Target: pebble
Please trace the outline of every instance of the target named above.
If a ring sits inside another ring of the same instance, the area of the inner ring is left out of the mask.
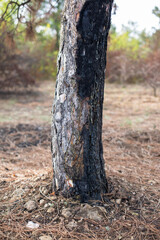
[[[31,221],[29,221],[26,226],[28,228],[34,229],[39,227],[39,224],[37,223],[35,223]]]
[[[108,226],[105,227],[107,231],[110,231],[110,227]]]
[[[30,200],[27,202],[26,203],[24,206],[28,211],[32,211],[36,209],[37,207],[36,202],[31,200]]]
[[[47,210],[47,213],[51,213],[55,212],[55,209],[51,207]]]
[[[104,217],[103,216],[103,215],[106,211],[107,210],[103,207],[93,207],[88,204],[85,204],[79,211],[78,213],[77,213],[79,217],[87,218],[97,221],[102,221]]]
[[[69,208],[65,208],[62,210],[62,214],[65,218],[69,218],[72,214],[70,209]]]
[[[49,190],[45,189],[47,190],[44,190],[43,194],[44,192],[44,195],[47,195],[49,192]]]
[[[39,240],[53,240],[51,239],[53,238],[48,235],[44,235],[40,237]]]
[[[42,198],[39,202],[40,206],[43,206],[45,204],[45,200],[43,199]]]
[[[49,204],[47,202],[44,206],[44,208],[50,207],[49,206]]]
[[[52,201],[57,200],[57,196],[50,196],[50,198]]]
[[[121,199],[116,199],[116,203],[118,204],[121,204]]]

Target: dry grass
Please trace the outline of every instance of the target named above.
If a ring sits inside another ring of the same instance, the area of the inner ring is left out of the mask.
[[[159,199],[160,195],[159,185],[160,181],[159,165],[160,157],[160,97],[156,98],[152,96],[152,90],[139,86],[128,86],[124,88],[120,86],[110,85],[105,88],[104,116],[103,137],[104,147],[104,156],[106,164],[106,171],[108,178],[110,190],[107,196],[103,196],[104,200],[101,204],[106,210],[103,221],[99,222],[89,219],[78,217],[75,213],[81,206],[80,202],[70,199],[56,198],[50,194],[52,178],[50,144],[50,123],[51,109],[54,85],[50,83],[44,83],[39,86],[38,92],[31,93],[27,95],[2,95],[0,101],[1,108],[0,123],[0,155],[1,167],[0,172],[1,176],[0,181],[0,200],[1,198],[0,209],[1,214],[0,223],[0,239],[16,240],[23,239],[38,239],[43,235],[48,235],[55,239],[86,239],[104,239],[152,240],[159,239],[160,233]],[[31,212],[29,212],[24,208],[24,204],[29,200],[34,200],[38,208]],[[72,209],[72,215],[67,219],[62,216],[62,209],[67,207]],[[40,224],[39,228],[32,230],[27,228],[26,225],[29,220]],[[74,219],[78,225],[71,229],[66,226]],[[48,207],[41,206],[39,200],[44,199]],[[42,190],[43,186],[50,190],[45,195]],[[54,208],[54,212],[50,213],[46,211],[50,207]]]

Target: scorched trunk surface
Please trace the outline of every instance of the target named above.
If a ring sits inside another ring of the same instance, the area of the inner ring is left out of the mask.
[[[58,60],[58,72],[56,86],[55,98],[53,106],[52,139],[52,154],[54,174],[53,184],[55,192],[61,192],[64,196],[76,195],[80,195],[83,202],[89,199],[100,199],[102,194],[107,192],[107,182],[104,167],[102,140],[102,118],[105,72],[106,60],[107,38],[110,25],[111,12],[112,4],[112,0],[65,0],[64,9],[62,20],[60,48]]]

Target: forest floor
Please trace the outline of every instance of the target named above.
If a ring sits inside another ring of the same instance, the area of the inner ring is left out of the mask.
[[[104,157],[106,165],[106,172],[109,184],[109,192],[101,203],[90,202],[89,204],[83,204],[78,201],[55,196],[52,192],[52,170],[50,144],[50,133],[51,113],[54,91],[54,84],[50,82],[43,82],[31,92],[25,93],[21,92],[17,93],[0,93],[0,214],[0,239],[17,240],[23,239],[50,240],[54,239],[71,240],[79,239],[114,240],[124,239],[133,240],[158,240],[160,235],[160,217],[159,213],[160,199],[160,106],[160,97],[154,97],[150,88],[137,85],[128,85],[125,87],[113,85],[106,85],[105,92],[103,128]]]

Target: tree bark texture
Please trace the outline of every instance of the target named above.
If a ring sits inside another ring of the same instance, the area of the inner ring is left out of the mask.
[[[66,0],[64,4],[64,11],[62,17],[61,35],[60,46],[58,61],[58,70],[54,103],[53,108],[52,135],[52,148],[53,170],[54,174],[53,179],[53,185],[55,192],[61,192],[64,196],[80,195],[83,202],[89,199],[100,199],[102,194],[107,192],[107,182],[104,167],[102,140],[102,116],[104,92],[104,84],[106,61],[107,40],[110,24],[112,4],[112,0]]]

